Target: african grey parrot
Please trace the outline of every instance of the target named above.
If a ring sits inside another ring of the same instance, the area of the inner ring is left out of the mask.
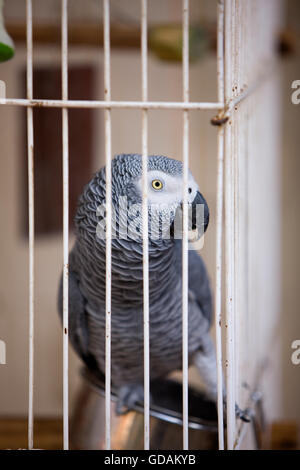
[[[136,154],[121,154],[112,159],[112,198],[116,235],[112,240],[111,368],[112,384],[118,395],[117,409],[119,413],[130,408],[138,401],[143,401],[143,283],[142,212],[138,209],[142,201],[142,157]],[[182,367],[182,241],[174,236],[174,222],[176,214],[182,203],[182,162],[163,156],[148,156],[148,185],[149,231],[155,226],[154,233],[149,234],[150,373],[151,380],[159,379]],[[101,228],[105,219],[105,191],[106,185],[105,168],[102,168],[85,187],[79,200],[75,221],[76,242],[70,254],[69,265],[69,333],[73,347],[89,368],[104,373],[105,369],[105,236],[101,236]],[[188,254],[189,273],[188,324],[188,338],[189,365],[194,364],[198,369],[211,399],[216,400],[217,388],[215,351],[209,332],[212,320],[212,298],[208,275],[203,261],[196,251],[190,250]],[[202,233],[206,230],[209,219],[208,205],[200,193],[193,177],[189,172],[188,183],[188,201],[193,207],[200,203],[204,209]],[[130,222],[134,222],[134,228],[130,227],[124,237],[122,220],[126,214]],[[59,310],[62,317],[62,280],[59,295]],[[169,229],[169,237],[162,236],[166,223]],[[191,222],[195,229],[195,216]]]

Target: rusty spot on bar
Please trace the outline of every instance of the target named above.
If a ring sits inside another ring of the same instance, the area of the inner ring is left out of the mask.
[[[216,126],[220,126],[224,124],[228,121],[229,117],[227,116],[218,116],[218,115],[214,117],[210,121],[212,125]]]

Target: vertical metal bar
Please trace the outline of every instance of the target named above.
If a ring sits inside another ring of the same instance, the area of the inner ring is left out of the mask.
[[[187,109],[183,111],[183,227],[182,250],[182,361],[183,383],[183,449],[188,451],[188,200],[187,196],[188,192],[188,177],[189,155],[189,114]],[[183,0],[182,6],[183,10],[183,38],[182,61],[183,83],[183,102],[189,102],[189,0]]]
[[[63,158],[63,443],[65,451],[69,449],[69,388],[68,369],[69,365],[68,348],[68,307],[69,285],[69,164],[68,109],[63,107],[62,112],[62,136]],[[68,97],[68,18],[67,14],[68,0],[62,0],[62,18],[61,23],[62,45],[61,70],[62,68],[62,99],[67,101]]]
[[[33,111],[31,107],[27,107],[27,135],[28,157],[28,194],[29,238],[29,391],[28,414],[28,448],[33,449],[33,435],[34,419],[33,406],[34,384],[34,144],[33,121]],[[33,95],[33,67],[32,54],[33,50],[32,43],[32,0],[27,0],[26,5],[27,48],[27,99],[32,99]]]
[[[235,258],[234,253],[234,225],[235,221],[234,214],[234,188],[233,165],[234,160],[233,147],[233,143],[232,122],[226,125],[225,132],[225,179],[226,183],[225,188],[225,249],[226,271],[226,373],[227,403],[227,449],[233,449],[235,436],[235,391],[234,374],[235,366],[234,343],[234,263]],[[226,104],[230,100],[232,92],[232,30],[233,26],[232,21],[234,13],[231,0],[226,0],[225,5],[225,96]]]
[[[144,449],[149,451],[150,445],[149,439],[150,429],[150,376],[149,321],[149,264],[148,241],[148,186],[147,175],[148,153],[148,111],[145,109],[142,110],[142,179],[143,189],[142,200],[143,240],[143,305],[144,327]],[[141,44],[142,78],[142,101],[147,101],[148,97],[147,45],[147,0],[141,0]]]
[[[217,193],[216,218],[216,279],[215,302],[215,319],[216,341],[217,372],[218,384],[218,429],[219,449],[224,451],[224,431],[223,408],[223,383],[222,360],[222,308],[221,304],[222,298],[222,238],[223,232],[222,228],[223,218],[223,200],[224,144],[224,129],[221,125],[218,132]],[[224,103],[224,0],[219,0],[218,5],[218,22],[217,45],[218,89],[218,100]]]
[[[106,167],[106,329],[105,352],[105,433],[106,449],[109,450],[111,446],[111,249],[112,227],[112,217],[111,196],[112,192],[111,183],[111,112],[110,108],[105,108],[105,145]],[[103,0],[104,26],[104,96],[106,101],[111,101],[111,87],[110,64],[110,9],[109,0]]]

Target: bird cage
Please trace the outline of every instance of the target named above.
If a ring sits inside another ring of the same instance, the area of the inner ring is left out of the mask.
[[[114,132],[112,116],[115,110],[139,112],[141,134],[140,139],[144,188],[142,200],[143,220],[144,405],[141,411],[143,418],[144,450],[151,449],[150,398],[149,280],[147,163],[151,138],[148,131],[152,112],[182,113],[178,123],[182,133],[181,146],[178,152],[183,164],[183,174],[182,333],[182,449],[189,450],[189,405],[188,320],[188,221],[187,203],[188,170],[196,156],[190,145],[191,115],[198,112],[210,124],[216,144],[216,152],[202,158],[215,161],[213,177],[210,181],[213,204],[211,211],[214,228],[207,238],[213,237],[214,254],[211,259],[214,299],[214,329],[218,383],[218,445],[220,449],[253,448],[252,429],[263,406],[266,417],[276,412],[280,398],[278,387],[279,373],[276,364],[278,355],[273,346],[279,320],[279,272],[280,216],[278,210],[280,202],[279,184],[280,166],[280,77],[275,42],[282,19],[282,3],[278,0],[220,0],[216,1],[217,33],[216,100],[193,100],[190,91],[191,23],[190,0],[181,0],[182,52],[182,73],[181,101],[161,100],[153,101],[149,99],[149,45],[148,17],[152,1],[140,0],[140,77],[141,93],[139,99],[115,99],[112,85],[110,0],[103,0],[103,99],[70,99],[68,76],[68,31],[72,25],[68,19],[68,0],[61,0],[61,99],[45,99],[33,95],[33,29],[32,0],[26,0],[26,98],[0,97],[1,113],[12,107],[24,107],[27,112],[28,197],[29,301],[29,354],[28,449],[34,449],[34,434],[35,344],[38,340],[35,330],[36,317],[39,313],[35,301],[35,258],[36,254],[34,173],[35,147],[33,111],[37,108],[60,108],[62,115],[63,221],[63,438],[64,449],[69,449],[69,320],[68,315],[70,234],[69,229],[69,194],[72,181],[69,177],[69,112],[74,109],[103,110],[106,176],[106,336],[105,359],[105,449],[112,449],[111,422],[111,298],[111,239],[112,235],[111,168]],[[248,412],[250,423],[239,420],[236,414],[236,403]],[[226,409],[224,415],[223,394],[226,387]]]

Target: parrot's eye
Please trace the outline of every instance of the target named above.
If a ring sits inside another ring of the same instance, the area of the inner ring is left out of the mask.
[[[155,179],[153,180],[152,181],[152,187],[156,190],[161,190],[163,188],[163,184],[160,180],[156,179]]]

